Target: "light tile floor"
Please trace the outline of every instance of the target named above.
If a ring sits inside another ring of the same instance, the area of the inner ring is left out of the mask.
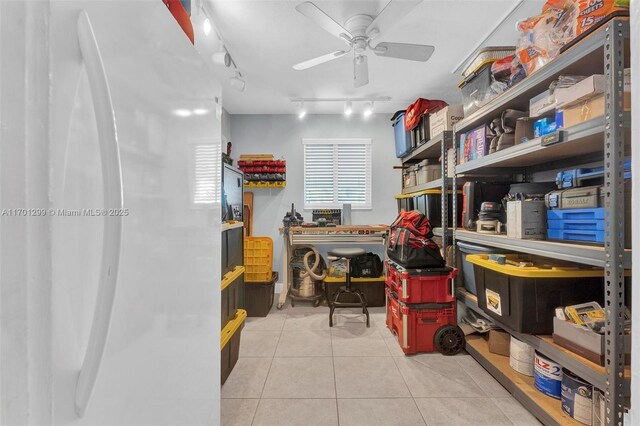
[[[328,307],[315,308],[301,302],[294,307],[286,306],[281,310],[274,308],[266,318],[247,318],[241,337],[240,359],[222,389],[221,422],[224,426],[261,425],[355,425],[359,426],[386,425],[540,425],[538,421],[524,408],[467,353],[447,358],[437,353],[404,356],[394,337],[385,327],[385,308],[371,308],[371,328],[365,328],[363,316],[349,310],[336,311],[333,328],[328,327]]]

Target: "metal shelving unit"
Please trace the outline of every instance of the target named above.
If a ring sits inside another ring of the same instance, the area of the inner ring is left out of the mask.
[[[558,259],[600,267],[605,267],[606,263],[605,250],[604,246],[565,243],[561,242],[542,240],[529,240],[508,238],[505,234],[485,234],[459,229],[455,229],[455,239],[488,246],[541,256],[552,257]],[[622,259],[626,269],[631,267],[631,250],[627,249],[622,252]]]
[[[501,328],[520,340],[525,342],[544,355],[559,363],[598,388],[603,389],[606,387],[607,378],[605,372],[605,368],[561,347],[554,343],[551,336],[540,336],[517,332],[502,324],[494,318],[488,316],[479,308],[476,296],[468,292],[463,287],[456,289],[456,298],[477,313],[495,323]],[[625,370],[625,378],[630,379],[630,369]],[[627,380],[626,385],[626,394],[628,394],[629,388],[629,383]]]
[[[624,273],[631,265],[631,250],[624,250],[624,158],[630,148],[630,114],[623,111],[623,70],[628,65],[629,39],[629,26],[627,18],[614,18],[568,49],[554,60],[455,125],[455,136],[497,118],[505,108],[527,110],[529,99],[547,89],[550,83],[562,74],[592,75],[605,73],[605,112],[604,116],[561,131],[555,144],[544,146],[538,138],[461,165],[457,165],[458,147],[454,143],[455,171],[451,184],[455,188],[459,181],[479,176],[508,175],[523,177],[529,181],[535,181],[535,172],[597,161],[604,162],[605,172],[605,216],[613,219],[605,221],[605,244],[601,246],[573,244],[548,241],[511,239],[503,235],[482,234],[458,229],[454,220],[453,246],[457,239],[489,246],[565,260],[605,268],[604,296],[606,313],[605,342],[605,367],[601,367],[555,345],[550,337],[524,334],[502,327],[507,331],[606,392],[606,425],[623,424],[625,397],[628,393],[630,373],[624,363]],[[555,408],[528,392],[528,384],[505,371],[500,361],[496,360],[475,341],[468,343],[468,351],[538,418],[546,424],[570,424],[555,414]],[[481,311],[468,293],[458,288],[457,298],[472,309]],[[452,212],[454,218],[458,207],[454,196]]]
[[[407,188],[403,188],[402,193],[394,198],[399,199],[426,194],[431,190],[441,190],[441,208],[442,226],[434,229],[434,235],[442,237],[442,249],[446,253],[448,242],[453,236],[453,232],[448,225],[448,199],[450,188],[456,188],[454,182],[454,178],[448,178],[449,174],[447,156],[447,150],[454,146],[453,131],[444,131],[418,147],[410,154],[406,157],[402,158],[403,165],[408,164],[415,163],[425,159],[434,158],[439,158],[441,162],[441,178],[437,179],[433,181]],[[456,194],[452,194],[454,206],[456,201]]]

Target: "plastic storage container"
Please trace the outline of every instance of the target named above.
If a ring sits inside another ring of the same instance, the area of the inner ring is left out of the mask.
[[[462,271],[462,278],[463,284],[466,290],[473,294],[477,294],[474,271],[474,265],[466,260],[466,255],[471,254],[489,254],[493,253],[500,254],[506,254],[511,252],[506,250],[502,250],[491,247],[487,247],[483,246],[460,241],[456,242],[460,253],[460,263]]]
[[[418,124],[415,128],[411,130],[411,143],[412,149],[414,149],[430,140],[430,123],[428,114],[423,114]]]
[[[407,304],[426,303],[448,303],[453,302],[455,298],[452,292],[452,280],[457,274],[458,270],[454,268],[449,267],[425,269],[407,269],[390,260],[385,260],[386,268],[386,283],[389,289],[398,296],[399,301]]]
[[[263,282],[245,282],[245,300],[244,307],[249,317],[263,317],[267,316],[270,310],[273,305],[274,299],[275,284],[278,279],[278,272],[273,272],[270,280]]]
[[[273,244],[273,240],[268,237],[244,237],[244,256],[245,278],[245,282],[269,282],[272,278]],[[251,316],[250,311],[248,316]]]
[[[385,276],[375,278],[357,278],[351,277],[351,288],[358,289],[362,292],[366,299],[368,307],[380,307],[385,306]],[[344,277],[326,277],[324,280],[325,290],[325,294],[328,301],[332,301],[340,288],[345,286],[346,281]],[[354,303],[358,303],[359,299],[355,296],[351,295],[343,295],[340,299],[341,302]]]
[[[426,162],[422,162],[417,165],[416,172],[416,184],[419,185],[439,179],[441,176],[441,164],[427,164]]]
[[[229,376],[236,364],[239,357],[241,334],[247,314],[245,310],[239,309],[233,318],[221,332],[221,385],[223,385]]]
[[[511,55],[515,54],[516,48],[515,46],[492,46],[483,48],[479,51],[471,62],[467,66],[462,73],[463,78],[473,74],[487,64],[491,64],[496,61]]]
[[[416,177],[416,166],[409,166],[409,167],[403,170],[403,188],[409,188],[415,186],[416,186],[417,182]]]
[[[243,233],[244,235],[243,224],[240,222],[229,224],[223,224],[223,227],[221,239],[221,258],[222,263],[221,267],[222,275],[223,276],[234,268],[243,264]]]
[[[429,303],[414,305],[407,305],[400,302],[388,288],[386,292],[387,304],[387,311],[386,326],[397,336],[399,345],[405,354],[414,354],[420,352],[432,352],[436,351],[435,337],[438,330],[447,325],[456,325],[456,313],[455,302],[447,303]]]
[[[221,328],[224,328],[235,316],[238,309],[243,307],[243,303],[244,283],[243,278],[244,270],[244,266],[238,266],[231,271],[225,274],[221,282]]]
[[[468,262],[473,264],[479,307],[491,317],[507,327],[521,333],[544,334],[553,334],[553,319],[556,307],[577,304],[592,301],[602,302],[604,294],[603,283],[603,268],[581,267],[563,263],[552,263],[548,259],[522,255],[503,255],[507,262],[502,264],[492,260],[485,253],[466,256]],[[533,262],[534,266],[518,267],[519,262]]]
[[[479,109],[491,99],[491,63],[486,63],[475,72],[470,74],[463,80],[458,85],[461,91],[463,100],[462,103],[465,117]]]
[[[414,196],[413,209],[417,210],[424,214],[428,217],[431,223],[432,227],[437,228],[442,227],[442,190],[427,190],[429,191],[424,191],[419,195]],[[448,202],[448,210],[450,214],[450,220],[448,226],[453,227],[453,220],[451,214],[453,210],[453,198],[450,194],[447,198]],[[460,206],[462,201],[462,195],[458,193],[458,201],[457,205]],[[462,211],[458,208],[457,213],[458,219],[458,223],[461,218]]]
[[[411,145],[411,132],[406,130],[404,120],[405,113],[400,113],[393,124],[396,150],[396,155],[398,158],[402,158],[410,153],[412,148]]]

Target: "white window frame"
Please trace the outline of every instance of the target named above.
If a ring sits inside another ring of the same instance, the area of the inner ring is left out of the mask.
[[[372,210],[372,175],[373,153],[372,140],[369,138],[302,138],[303,150],[303,169],[304,191],[303,196],[304,210],[323,209],[340,209],[344,203],[338,202],[338,174],[336,160],[338,145],[366,145],[368,152],[369,160],[365,165],[366,169],[365,173],[366,177],[366,182],[365,195],[366,203],[362,204],[351,203],[351,210]],[[307,162],[305,145],[318,145],[334,145],[334,165],[333,169],[334,181],[334,186],[333,203],[321,203],[308,204],[306,200],[307,187],[306,174],[306,166]]]

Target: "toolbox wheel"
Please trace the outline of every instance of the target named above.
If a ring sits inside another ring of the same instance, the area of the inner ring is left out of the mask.
[[[455,355],[464,349],[465,345],[465,339],[464,334],[460,328],[461,327],[450,325],[446,325],[439,328],[435,334],[434,339],[436,349],[444,355]]]

